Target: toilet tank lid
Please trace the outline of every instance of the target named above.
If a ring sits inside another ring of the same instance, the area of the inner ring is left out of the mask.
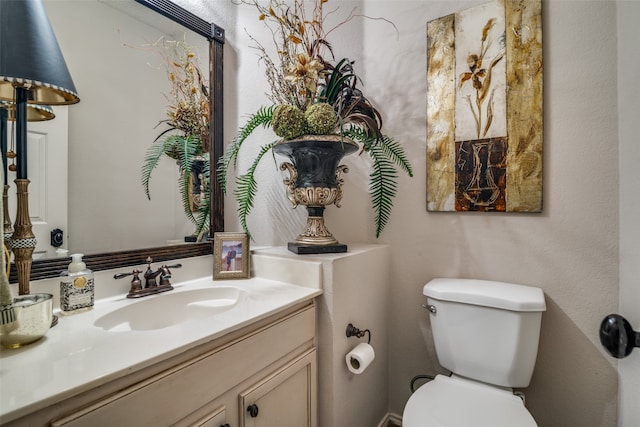
[[[546,307],[543,290],[536,287],[494,281],[471,279],[435,278],[426,284],[423,289],[423,294],[434,299],[491,307],[515,311],[545,311]]]

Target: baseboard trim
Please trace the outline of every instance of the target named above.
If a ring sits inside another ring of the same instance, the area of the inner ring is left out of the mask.
[[[402,425],[402,420],[401,416],[398,415],[393,413],[387,413],[383,418],[379,424],[378,423],[377,427],[401,427]]]

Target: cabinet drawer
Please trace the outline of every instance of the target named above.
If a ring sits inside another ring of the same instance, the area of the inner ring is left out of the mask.
[[[173,424],[201,408],[236,385],[256,374],[281,358],[297,349],[313,346],[315,330],[315,306],[311,305],[248,334],[228,344],[195,357],[188,361],[122,390],[83,409],[52,423],[54,427],[77,427],[89,425],[93,427],[121,425],[154,426]]]
[[[175,424],[171,427],[220,427],[226,423],[226,410],[224,406],[220,406],[215,402],[212,403],[187,416],[187,417]]]

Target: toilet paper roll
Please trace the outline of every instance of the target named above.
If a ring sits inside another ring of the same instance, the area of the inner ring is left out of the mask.
[[[345,358],[347,367],[348,367],[349,371],[355,374],[361,374],[370,364],[374,360],[375,356],[375,352],[372,346],[366,343],[359,343],[353,350],[347,354]]]

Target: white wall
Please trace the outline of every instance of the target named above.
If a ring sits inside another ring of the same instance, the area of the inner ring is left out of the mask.
[[[545,116],[544,149],[544,212],[537,214],[426,213],[425,108],[426,22],[470,6],[478,2],[439,1],[364,0],[360,7],[368,16],[382,16],[396,23],[399,33],[381,21],[365,21],[363,29],[356,26],[350,34],[344,29],[331,40],[339,56],[351,56],[362,67],[366,93],[382,108],[386,131],[404,143],[417,173],[413,179],[400,177],[401,188],[390,224],[379,241],[392,247],[392,286],[389,304],[390,368],[390,410],[400,414],[409,395],[409,381],[415,374],[438,372],[425,312],[420,308],[422,285],[434,277],[471,277],[507,281],[543,287],[547,297],[537,366],[531,386],[526,390],[527,404],[541,426],[615,426],[618,412],[618,379],[615,362],[600,348],[597,332],[602,317],[618,309],[619,256],[618,251],[619,222],[616,3],[612,1],[579,1],[549,0],[543,2],[543,19]],[[263,102],[266,88],[243,28],[247,27],[256,36],[259,29],[255,12],[228,3],[200,1],[211,19],[227,29],[225,52],[225,140],[230,141],[238,125]],[[261,196],[250,222],[257,244],[283,244],[297,235],[304,213],[288,210],[279,174],[266,170],[260,180]],[[343,242],[374,241],[366,180],[369,170],[355,157],[346,159],[351,168],[342,209],[328,208],[326,218],[333,233]],[[226,229],[239,230],[232,197],[226,197]]]
[[[637,55],[640,38],[640,28],[637,23],[640,12],[640,1],[619,1],[617,17],[618,21],[618,87],[620,166],[620,306],[619,313],[627,318],[635,330],[640,330],[640,224],[637,219],[640,208],[639,190],[640,186],[640,176],[637,172],[637,166],[640,161],[640,146],[638,142],[637,119],[640,115],[640,86],[635,82],[640,68],[640,60]],[[619,361],[618,366],[620,378],[620,416],[619,425],[623,427],[640,426],[640,349],[636,349],[629,357]]]

